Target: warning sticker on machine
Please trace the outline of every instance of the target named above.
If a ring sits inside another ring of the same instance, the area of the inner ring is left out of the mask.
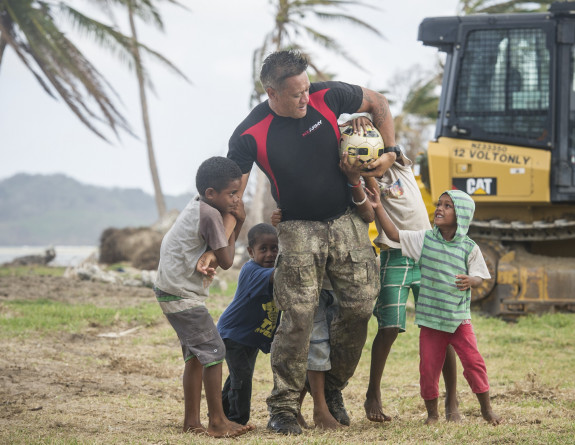
[[[531,157],[514,153],[507,152],[507,147],[495,146],[485,146],[473,144],[470,148],[457,147],[453,149],[453,156],[457,158],[468,158],[475,160],[508,164],[515,165],[529,165],[531,161]]]
[[[493,177],[484,177],[482,178],[453,178],[452,183],[454,188],[464,191],[470,195],[497,195],[497,178]]]

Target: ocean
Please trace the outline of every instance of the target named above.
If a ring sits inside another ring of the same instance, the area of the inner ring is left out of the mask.
[[[77,265],[93,253],[98,253],[98,246],[53,246],[56,252],[56,257],[48,264],[52,266],[61,266],[65,267]],[[0,246],[0,264],[11,261],[18,257],[30,255],[44,255],[44,253],[48,247],[27,246],[7,247]]]

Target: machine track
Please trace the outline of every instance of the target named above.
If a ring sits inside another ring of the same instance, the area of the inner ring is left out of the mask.
[[[476,237],[480,238],[501,241],[515,241],[519,242],[532,241],[546,241],[575,239],[575,220],[567,219],[558,219],[553,222],[541,221],[535,221],[531,223],[526,223],[522,221],[517,221],[507,222],[495,219],[487,221],[472,221],[469,231],[470,238]]]

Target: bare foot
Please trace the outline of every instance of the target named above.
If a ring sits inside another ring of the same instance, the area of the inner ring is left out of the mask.
[[[212,423],[210,418],[210,422],[208,426],[207,433],[209,436],[217,438],[228,437],[236,437],[244,434],[253,429],[252,425],[243,425],[230,421],[226,419],[223,421],[218,423],[214,422]]]
[[[313,417],[316,428],[327,430],[335,430],[344,427],[344,425],[340,424],[331,414],[327,409],[324,411],[317,411],[314,409]]]
[[[371,398],[366,398],[366,401],[364,403],[364,407],[366,414],[367,419],[373,422],[377,422],[381,423],[385,421],[391,421],[391,417],[383,413],[381,405],[381,402],[375,399]]]
[[[428,417],[425,421],[425,425],[432,425],[439,422],[439,416],[428,416]]]
[[[184,425],[183,430],[184,433],[201,434],[205,433],[207,432],[206,428],[203,425],[199,424],[197,425]]]
[[[448,422],[461,422],[462,419],[458,407],[458,401],[456,397],[452,398],[450,397],[446,397],[445,402],[445,415]]]
[[[301,413],[301,411],[298,411],[296,418],[297,421],[300,426],[301,427],[305,429],[309,429],[311,428],[307,423],[305,419]]]
[[[503,422],[502,418],[497,415],[491,410],[488,410],[484,412],[482,410],[482,416],[486,421],[492,425],[496,426]]]

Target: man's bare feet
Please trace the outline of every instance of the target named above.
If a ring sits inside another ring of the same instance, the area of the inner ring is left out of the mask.
[[[425,421],[425,425],[431,425],[439,422],[439,416],[432,415],[428,415],[427,419]]]
[[[377,422],[381,423],[385,421],[391,421],[391,417],[383,413],[381,405],[381,402],[375,399],[367,397],[364,403],[364,407],[366,414],[367,419],[373,422]]]
[[[340,424],[331,414],[327,408],[324,410],[314,410],[313,417],[316,428],[327,430],[335,430],[344,427],[344,425]]]
[[[228,437],[236,437],[244,434],[254,429],[251,424],[245,425],[238,424],[226,419],[221,422],[216,423],[209,422],[208,428],[206,432],[209,436],[217,438]]]
[[[452,397],[446,396],[445,403],[445,415],[448,422],[460,422],[462,419],[458,407],[458,401],[456,396]]]

